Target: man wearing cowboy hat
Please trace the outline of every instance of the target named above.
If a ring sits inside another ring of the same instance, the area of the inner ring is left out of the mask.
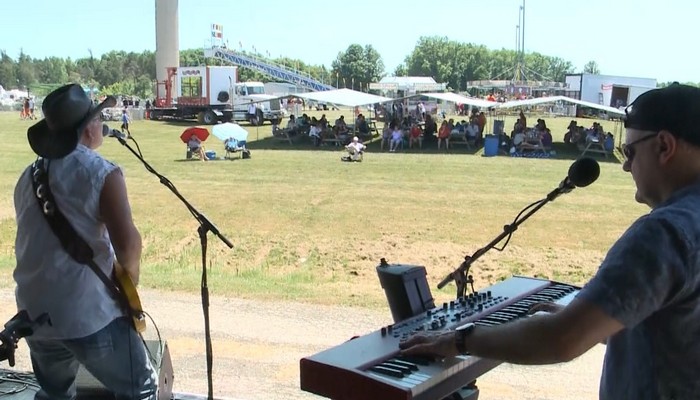
[[[74,260],[63,247],[40,208],[33,186],[32,168],[28,167],[22,174],[15,188],[14,198],[17,225],[16,248],[17,264],[13,275],[16,282],[16,300],[18,309],[27,311],[32,319],[44,313],[48,314],[51,322],[36,329],[32,336],[27,338],[33,369],[41,389],[35,399],[73,399],[76,394],[75,379],[80,363],[120,399],[142,399],[155,398],[157,380],[142,342],[107,287],[89,267]],[[99,118],[103,108],[114,106],[117,101],[111,96],[96,107],[78,84],[61,87],[48,95],[41,106],[45,118],[28,129],[28,140],[48,176],[49,191],[53,194],[55,206],[94,253],[93,262],[108,276],[112,276],[115,259],[124,267],[134,282],[138,282],[142,245],[140,235],[133,222],[124,178],[119,167],[106,160],[95,151],[103,142],[103,128]]]

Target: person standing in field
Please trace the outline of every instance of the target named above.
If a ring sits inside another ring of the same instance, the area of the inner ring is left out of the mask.
[[[121,127],[121,131],[122,133],[126,130],[128,136],[132,135],[131,134],[129,128],[129,124],[131,120],[125,107],[122,112],[121,122],[122,121]]]

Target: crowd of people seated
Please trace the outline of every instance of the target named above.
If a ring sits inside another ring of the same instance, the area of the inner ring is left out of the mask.
[[[437,149],[448,149],[456,143],[464,143],[478,147],[483,145],[485,132],[486,118],[485,114],[474,109],[469,118],[458,121],[451,119],[436,121],[436,117],[428,113],[422,113],[417,106],[415,112],[408,112],[402,119],[394,118],[385,122],[380,134],[380,149],[395,152],[405,148],[422,148],[435,142]],[[291,136],[300,135],[308,136],[316,147],[330,143],[340,146],[346,146],[355,143],[353,136],[359,137],[360,143],[364,140],[372,137],[370,125],[364,115],[358,112],[353,126],[346,123],[345,116],[341,115],[331,126],[324,113],[319,120],[304,113],[299,117],[291,116],[284,130]],[[527,118],[521,109],[510,135],[499,128],[499,145],[505,153],[535,152],[550,153],[553,149],[553,140],[552,133],[544,119],[538,119],[534,125],[528,126]],[[589,129],[578,125],[572,120],[564,137],[564,142],[586,146],[588,142],[602,143],[611,150],[613,145],[612,135],[604,131],[602,126],[596,122]]]
[[[450,132],[450,137],[460,137],[467,140],[469,143],[473,143],[477,147],[481,145],[483,141],[483,133],[485,126],[485,118],[482,123],[480,119],[481,115],[475,115],[470,118],[469,122],[462,120],[455,123],[453,119],[448,120],[448,125]]]
[[[592,126],[588,128],[581,126],[573,119],[568,126],[567,131],[564,136],[564,143],[574,145],[581,149],[586,147],[590,143],[602,143],[605,150],[608,151],[612,151],[614,147],[614,138],[611,132],[606,132],[600,123],[594,122]]]
[[[429,114],[423,115],[418,119],[413,112],[402,119],[395,118],[385,123],[382,133],[381,149],[388,148],[390,152],[394,152],[402,145],[402,141],[406,140],[409,148],[416,146],[422,148],[424,143],[436,142],[438,149],[449,149],[451,138],[459,137],[477,146],[482,145],[486,119],[484,113],[474,112],[467,123],[466,119],[456,122],[452,119],[446,119],[442,121],[439,128],[433,116]]]
[[[549,152],[552,148],[553,140],[551,131],[547,126],[545,120],[539,119],[534,127],[530,128],[527,127],[527,120],[521,110],[520,116],[514,125],[511,133],[510,138],[505,147],[508,147],[511,154],[516,152],[535,151]]]
[[[339,145],[345,145],[349,144],[354,133],[360,138],[371,138],[371,129],[366,117],[359,112],[354,122],[354,126],[348,125],[343,114],[331,125],[324,114],[318,119],[315,117],[310,117],[305,113],[297,118],[292,114],[284,129],[275,129],[273,126],[273,134],[279,135],[284,133],[290,138],[301,135],[307,135],[315,146],[320,146],[329,142]]]

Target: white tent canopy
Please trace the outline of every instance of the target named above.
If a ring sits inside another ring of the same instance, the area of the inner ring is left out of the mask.
[[[455,103],[459,104],[463,104],[475,107],[484,108],[489,108],[498,107],[499,103],[489,101],[475,98],[468,97],[454,93],[448,92],[446,93],[421,93],[416,96],[425,96],[441,100]]]
[[[394,101],[395,99],[370,94],[356,91],[346,88],[342,89],[294,94],[293,97],[297,97],[313,101],[333,104],[353,107]]]
[[[544,97],[532,99],[511,101],[499,104],[497,108],[515,108],[556,102],[561,101],[579,105],[604,111],[610,114],[621,116],[625,115],[624,111],[611,107],[589,102],[574,99],[564,96],[551,96],[549,97]]]

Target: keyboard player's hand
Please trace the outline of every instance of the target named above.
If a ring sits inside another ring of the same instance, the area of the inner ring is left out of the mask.
[[[566,306],[550,302],[538,302],[540,303],[533,304],[530,308],[528,312],[529,315],[533,315],[537,313],[555,313],[561,311]]]
[[[455,331],[447,331],[439,333],[420,333],[400,342],[399,346],[402,355],[427,355],[442,358],[452,357],[458,355],[455,340]]]

